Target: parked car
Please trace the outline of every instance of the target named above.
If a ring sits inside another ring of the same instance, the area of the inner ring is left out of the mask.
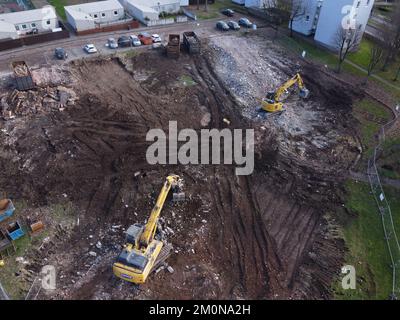
[[[228,24],[223,21],[218,21],[216,25],[216,28],[223,31],[228,31],[230,29],[228,25]]]
[[[95,44],[86,44],[83,49],[84,49],[85,52],[89,54],[96,53],[97,53],[97,48],[93,45]]]
[[[106,46],[111,49],[116,49],[118,48],[118,44],[116,40],[114,39],[116,38],[109,38],[107,41],[107,42]]]
[[[132,45],[132,41],[131,41],[130,37],[126,36],[122,36],[118,38],[118,46],[123,47],[130,47]]]
[[[240,18],[238,22],[240,26],[243,26],[248,28],[252,27],[252,23],[246,18]]]
[[[143,45],[148,45],[153,43],[153,40],[150,34],[146,32],[142,32],[144,33],[140,33],[138,36],[139,39]]]
[[[229,28],[235,30],[239,30],[240,28],[239,24],[237,22],[233,21],[230,21],[226,24],[228,24]]]
[[[230,17],[234,16],[234,11],[231,9],[227,9],[229,8],[222,10],[221,13],[225,15]]]
[[[60,60],[65,60],[68,56],[68,55],[64,49],[62,48],[56,48],[55,51],[55,57]]]
[[[133,46],[139,46],[141,45],[141,41],[139,39],[136,35],[130,35],[130,38]]]
[[[161,41],[161,37],[157,34],[152,34],[151,37],[153,41],[153,43],[160,43]]]

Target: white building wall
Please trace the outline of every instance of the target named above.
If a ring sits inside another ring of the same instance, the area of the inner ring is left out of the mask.
[[[14,25],[3,21],[0,21],[0,39],[14,39],[18,38],[18,34],[16,30]]]
[[[98,11],[90,13],[90,16],[94,18],[96,24],[97,23],[105,23],[112,22],[120,20],[124,18],[124,9],[122,8],[115,9],[109,10],[101,10],[101,5],[99,5],[99,7]],[[115,15],[114,11],[115,12],[117,13]],[[96,17],[95,15],[97,15],[97,19]]]
[[[48,32],[52,30],[53,29],[58,28],[59,24],[58,23],[58,19],[56,18],[49,18],[49,19],[33,21],[28,22],[19,24],[15,24],[15,28],[16,28],[19,35],[24,35],[34,29],[36,29],[40,32]]]
[[[293,22],[292,26],[294,31],[301,33],[305,35],[310,35],[314,33],[318,23],[320,11],[319,9],[323,5],[323,0],[306,0],[304,7],[304,15],[297,17]]]
[[[154,20],[158,20],[159,18],[159,14],[158,12],[150,11],[146,11],[145,8],[139,7],[140,6],[135,6],[133,2],[132,3],[128,1],[126,2],[125,3],[125,8],[130,15],[131,15],[141,22],[146,24],[147,20],[147,19],[152,21]]]
[[[66,9],[65,11],[68,23],[78,32],[88,30],[94,29],[96,27],[95,24],[94,20],[90,19],[77,19],[73,17],[72,16]]]
[[[274,0],[244,0],[244,3],[245,7],[251,7],[264,8],[269,8],[274,6]]]
[[[321,11],[315,35],[315,40],[327,47],[331,49],[335,49],[335,36],[342,25],[342,22],[346,23],[350,22],[352,26],[359,28],[362,33],[364,32],[375,0],[324,0]]]

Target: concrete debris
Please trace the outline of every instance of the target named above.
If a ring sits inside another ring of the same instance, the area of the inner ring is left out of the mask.
[[[168,266],[167,269],[168,272],[172,274],[173,272],[174,274],[174,269],[170,266]]]
[[[71,106],[75,105],[77,98],[76,93],[71,89],[61,86],[53,87],[37,88],[36,90],[22,91],[15,90],[7,94],[3,95],[0,99],[0,115],[6,120],[10,120],[18,116],[25,116],[54,111],[59,111],[67,106]]]
[[[97,253],[93,251],[91,251],[90,250],[89,255],[95,257],[97,256]]]

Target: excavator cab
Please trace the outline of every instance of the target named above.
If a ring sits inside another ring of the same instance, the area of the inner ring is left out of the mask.
[[[281,111],[283,110],[283,104],[282,102],[284,93],[290,88],[296,84],[298,85],[299,89],[299,95],[303,100],[309,97],[310,92],[305,86],[301,77],[299,73],[298,73],[290,79],[277,89],[276,91],[267,93],[266,98],[263,99],[261,108],[265,111],[272,112],[270,113]]]

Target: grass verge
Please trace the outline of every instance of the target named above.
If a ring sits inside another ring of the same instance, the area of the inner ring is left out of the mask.
[[[340,279],[334,283],[334,295],[336,299],[348,299],[352,300],[365,299],[387,299],[391,293],[392,285],[392,270],[390,266],[390,258],[384,236],[381,219],[374,199],[370,191],[369,184],[352,181],[348,181],[346,184],[347,195],[346,208],[352,212],[355,213],[356,217],[347,222],[342,228],[341,232],[345,240],[348,251],[345,257],[345,264],[352,265],[355,267],[356,271],[357,282],[355,291],[350,289],[346,290],[342,289]],[[385,188],[386,197],[390,203],[396,231],[400,231],[400,200],[398,196],[398,190],[389,188]]]

